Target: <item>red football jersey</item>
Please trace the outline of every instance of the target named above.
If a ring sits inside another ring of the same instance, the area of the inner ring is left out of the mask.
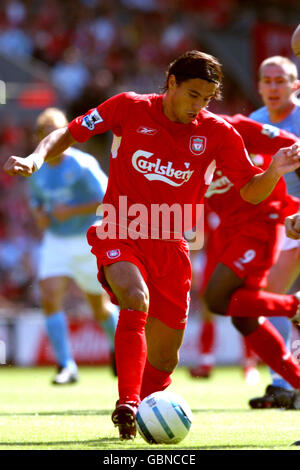
[[[111,130],[114,135],[111,152],[109,179],[107,191],[103,202],[112,204],[118,211],[120,195],[127,196],[128,207],[134,204],[142,204],[150,211],[153,204],[180,205],[182,209],[185,204],[200,204],[211,181],[216,166],[227,176],[238,191],[256,174],[262,171],[254,166],[249,159],[242,138],[233,127],[221,118],[206,110],[202,110],[194,121],[188,125],[170,121],[163,112],[163,95],[152,94],[140,95],[130,92],[116,95],[85,114],[73,120],[69,125],[69,130],[76,141],[83,142],[88,140],[91,136]]]
[[[237,192],[233,184],[228,176],[222,169],[217,167],[215,172],[213,181],[207,191],[205,196],[210,208],[218,214],[221,220],[222,225],[238,225],[252,218],[259,219],[269,219],[282,222],[286,216],[297,211],[299,203],[298,199],[292,197],[287,194],[286,185],[282,177],[270,196],[264,201],[257,205],[250,204],[243,200]],[[227,121],[233,125],[238,131],[242,137],[250,154],[254,154],[252,158],[255,165],[264,169],[268,167],[271,161],[272,155],[282,147],[287,147],[300,140],[297,137],[290,133],[268,125],[264,125],[239,114],[234,116],[221,116]]]

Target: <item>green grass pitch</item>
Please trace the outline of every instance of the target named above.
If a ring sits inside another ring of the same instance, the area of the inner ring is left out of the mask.
[[[190,432],[186,439],[176,446],[147,445],[139,435],[134,442],[120,442],[117,429],[113,427],[110,417],[117,395],[117,382],[107,367],[80,367],[80,382],[74,385],[59,387],[50,385],[50,380],[54,372],[54,368],[17,368],[9,366],[0,366],[0,450],[123,450],[156,449],[232,450],[285,449],[296,450],[300,447],[290,447],[293,442],[300,439],[300,411],[262,410],[253,411],[248,408],[248,399],[253,396],[260,395],[268,382],[268,373],[265,367],[261,367],[261,381],[257,386],[251,387],[245,384],[241,369],[237,367],[218,368],[210,380],[191,379],[184,368],[178,368],[175,372],[170,390],[180,394],[186,399],[192,408],[194,419]]]

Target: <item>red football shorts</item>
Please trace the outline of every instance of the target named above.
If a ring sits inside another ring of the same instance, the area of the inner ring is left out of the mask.
[[[245,286],[259,289],[267,286],[267,277],[270,269],[276,262],[279,256],[284,234],[284,228],[282,224],[278,224],[265,222],[255,222],[251,223],[244,228],[235,228],[219,226],[212,234],[207,246],[206,263],[200,289],[200,294],[204,293],[209,280],[215,269],[218,263],[222,263],[232,269],[238,277],[245,280]]]
[[[103,267],[120,261],[127,261],[136,265],[140,271],[149,289],[149,316],[157,318],[168,326],[175,329],[184,329],[186,325],[190,298],[191,276],[191,266],[189,255],[188,245],[185,240],[175,241],[167,241],[146,239],[102,240],[97,237],[95,225],[88,230],[87,236],[88,242],[92,247],[91,252],[96,256],[98,268],[98,279],[110,296],[112,302],[118,306],[118,302],[104,276]]]

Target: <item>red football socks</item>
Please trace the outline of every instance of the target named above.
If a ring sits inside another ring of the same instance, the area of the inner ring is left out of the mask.
[[[200,331],[199,343],[198,347],[201,354],[211,354],[213,351],[214,347],[215,331],[215,327],[213,319],[212,321],[204,320],[202,326],[201,333]]]
[[[234,317],[246,317],[269,316],[271,317],[276,316],[285,316],[292,318],[296,313],[299,302],[293,295],[285,295],[272,293],[260,290],[248,289],[244,287],[237,289],[231,297],[226,315]]]
[[[115,353],[118,378],[119,398],[119,403],[124,403],[129,401],[140,402],[140,392],[146,357],[146,349],[145,326],[147,317],[147,313],[124,308],[120,313],[115,335]]]
[[[257,327],[253,332],[245,337],[245,341],[260,358],[276,372],[280,375],[295,388],[300,388],[300,367],[290,352],[286,348],[283,338],[272,324],[265,318],[264,322]]]
[[[242,342],[243,352],[242,365],[244,368],[251,367],[255,367],[258,361],[258,359],[256,355],[252,349],[250,348],[249,344],[246,340],[246,337],[242,336]]]
[[[170,376],[172,372],[167,372],[159,370],[154,367],[146,360],[141,390],[141,400],[151,394],[157,391],[162,391],[168,387],[172,381]]]

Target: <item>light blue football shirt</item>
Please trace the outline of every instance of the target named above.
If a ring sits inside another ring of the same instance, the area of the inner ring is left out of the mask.
[[[73,206],[74,205],[87,203],[98,200],[101,203],[107,187],[107,177],[94,157],[86,153],[74,148],[69,148],[64,154],[63,160],[57,165],[51,166],[46,163],[35,173],[28,179],[30,202],[32,207],[40,207],[47,211],[51,220],[50,225],[47,230],[57,235],[64,236],[78,235],[86,232],[89,227],[97,220],[96,214],[82,215],[73,217],[64,222],[60,222],[51,215],[54,206],[61,204]]]
[[[300,138],[300,106],[295,106],[294,110],[290,114],[289,116],[280,122],[274,124],[270,120],[268,111],[266,107],[262,107],[250,114],[250,118],[254,120],[263,124],[268,124],[289,132],[294,134]],[[283,176],[285,180],[287,186],[287,190],[289,194],[293,196],[300,197],[300,179],[294,171]]]

